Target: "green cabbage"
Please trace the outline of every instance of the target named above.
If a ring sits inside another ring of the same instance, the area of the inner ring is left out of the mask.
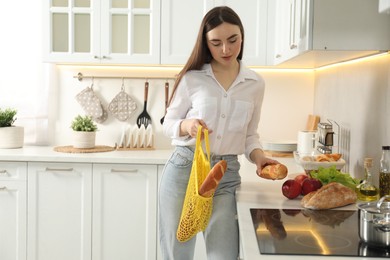
[[[330,168],[319,167],[317,171],[311,171],[310,173],[311,177],[320,180],[323,185],[325,185],[331,182],[337,182],[354,190],[355,190],[356,186],[360,183],[360,180],[352,177],[347,173],[342,173],[341,171],[337,170],[335,166],[328,167]]]

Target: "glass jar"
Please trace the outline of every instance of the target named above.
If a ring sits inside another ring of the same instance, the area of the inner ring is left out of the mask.
[[[373,159],[371,158],[365,158],[364,161],[364,165],[365,177],[362,183],[358,185],[357,190],[358,199],[362,201],[374,201],[379,199],[379,189],[373,184],[371,171],[373,163]]]
[[[379,183],[380,197],[382,197],[386,195],[390,195],[390,146],[382,146],[382,156],[380,162],[380,168]]]

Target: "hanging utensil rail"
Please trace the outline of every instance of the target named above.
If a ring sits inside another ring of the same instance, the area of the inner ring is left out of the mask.
[[[125,77],[121,76],[85,76],[80,72],[75,76],[73,76],[73,78],[77,78],[80,82],[81,81],[86,78],[95,79],[99,78],[110,79],[147,79],[145,80],[154,79],[167,79],[165,80],[172,79],[176,79],[176,77],[175,76],[167,77],[163,77],[157,76],[159,77],[151,76],[146,77],[136,76],[129,76]]]

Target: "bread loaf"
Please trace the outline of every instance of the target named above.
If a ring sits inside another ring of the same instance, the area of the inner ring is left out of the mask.
[[[282,164],[271,164],[273,165],[268,165],[264,167],[261,171],[259,176],[266,179],[276,180],[280,180],[285,178],[287,176],[288,170],[286,166]]]
[[[319,162],[333,162],[338,161],[341,157],[342,155],[338,153],[335,153],[331,154],[321,154],[316,156],[316,161]]]
[[[301,201],[301,205],[305,208],[314,209],[329,209],[349,205],[347,204],[355,203],[357,199],[356,193],[351,189],[339,183],[335,182],[331,182],[323,186],[319,189],[308,194],[303,197]]]
[[[209,197],[213,196],[214,193],[227,168],[227,162],[224,160],[222,160],[217,163],[214,166],[209,173],[199,189],[199,195],[203,196],[204,197]]]

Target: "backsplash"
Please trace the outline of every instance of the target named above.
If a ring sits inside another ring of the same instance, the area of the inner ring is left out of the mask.
[[[378,184],[378,179],[379,163],[382,145],[390,145],[390,55],[380,57],[315,71],[314,114],[318,114],[323,118],[331,118],[341,125],[341,132],[345,139],[341,144],[343,149],[349,150],[347,161],[349,162],[348,171],[355,176],[361,178],[363,177],[363,161],[365,157],[370,157],[374,158],[373,177],[376,184]]]
[[[110,76],[119,78],[93,78],[93,89],[105,108],[121,90],[122,84],[122,77],[127,77],[123,81],[124,89],[133,99],[137,104],[137,108],[127,122],[122,122],[109,114],[108,119],[103,123],[98,125],[99,129],[96,136],[97,144],[108,145],[113,145],[120,140],[122,128],[128,125],[134,125],[138,116],[143,111],[144,88],[145,80],[149,81],[149,90],[147,110],[151,117],[154,135],[154,145],[156,149],[171,149],[170,139],[163,135],[160,120],[164,114],[165,106],[165,83],[169,82],[171,94],[174,81],[171,77],[178,73],[179,69],[167,68],[144,68],[135,72],[134,68],[118,67],[94,67],[66,66],[58,66],[50,75],[52,89],[49,120],[51,122],[52,136],[50,143],[54,145],[69,145],[71,141],[71,134],[70,123],[75,115],[85,113],[81,105],[76,101],[75,96],[84,89],[92,84],[92,78],[87,78],[80,81],[75,78],[80,71],[83,75],[94,76]],[[266,88],[259,130],[260,135],[263,140],[296,140],[298,131],[303,129],[306,125],[307,115],[313,111],[313,97],[314,93],[313,80],[313,72],[309,70],[265,70],[256,70],[264,79],[266,83]]]

